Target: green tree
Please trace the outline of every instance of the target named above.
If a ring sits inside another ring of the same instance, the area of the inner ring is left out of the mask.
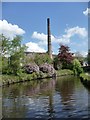
[[[12,42],[2,34],[0,36],[0,53],[2,57],[4,57],[8,55],[9,57],[9,54],[11,46],[10,42]]]
[[[74,59],[72,63],[73,67],[73,69],[74,75],[79,75],[77,76],[81,75],[79,74],[83,72],[83,68],[82,68],[80,63],[78,59]]]
[[[53,61],[52,60],[49,56],[48,54],[36,54],[34,58],[34,62],[38,65],[40,65],[44,63],[47,63],[52,64]]]
[[[14,54],[10,56],[10,60],[9,69],[10,70],[9,73],[16,74],[20,73],[21,70],[22,72],[22,67],[24,64],[25,63],[24,58],[25,54],[24,56],[24,47],[21,47],[18,51],[14,52]]]
[[[1,35],[0,37],[2,40],[2,48],[0,52],[1,52],[2,60],[2,65],[4,65],[4,67],[2,67],[2,73],[12,74],[10,73],[14,74],[18,74],[17,73],[21,68],[21,64],[25,63],[24,62],[24,51],[26,50],[26,46],[25,45],[21,45],[22,36],[21,38],[21,36],[17,36],[13,39],[11,40],[6,38],[5,36]]]
[[[0,72],[5,73],[6,73],[6,72],[8,68],[8,59],[10,46],[10,42],[8,38],[6,38],[2,33],[0,36],[0,60],[1,58],[0,63]]]
[[[57,71],[58,70],[62,69],[62,64],[59,59],[58,56],[55,56],[53,61],[54,67]]]

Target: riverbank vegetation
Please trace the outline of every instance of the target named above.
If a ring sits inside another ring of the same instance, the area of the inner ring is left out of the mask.
[[[82,73],[81,75],[80,73],[80,77],[82,84],[83,82],[83,85],[90,88],[90,74],[86,73]]]
[[[26,81],[38,79],[54,77],[58,76],[69,75],[73,75],[71,74],[77,75],[79,76],[82,72],[83,74],[83,70],[81,66],[81,62],[70,52],[70,48],[69,47],[64,45],[60,45],[59,51],[58,55],[54,55],[52,60],[47,53],[45,54],[37,54],[35,53],[32,57],[30,56],[26,56],[25,52],[27,49],[27,47],[26,46],[21,44],[22,38],[23,37],[17,36],[11,40],[10,39],[5,37],[4,35],[0,35],[0,39],[2,40],[2,46],[0,50],[1,55],[0,60],[1,58],[0,67],[0,72],[2,73],[2,77],[1,75],[3,81],[2,83],[3,85],[8,84],[9,84]]]
[[[0,76],[0,79],[2,79],[2,85],[8,85],[21,82],[29,81],[34,80],[38,80],[46,78],[50,78],[53,76],[51,76],[47,73],[40,72],[38,73],[34,72],[31,74],[23,73],[19,75],[15,76],[17,75],[10,75],[2,74],[4,75]],[[63,70],[56,71],[57,77],[68,75],[73,75],[73,71],[65,69]]]
[[[57,75],[57,77],[62,76],[70,75],[74,75],[73,71],[68,69],[64,69],[62,70],[58,70],[56,71]]]
[[[79,77],[83,77],[84,80],[86,80],[90,81],[90,74],[88,73],[83,73],[79,75],[81,76]]]

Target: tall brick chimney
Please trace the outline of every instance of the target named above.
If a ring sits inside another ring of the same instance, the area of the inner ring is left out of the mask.
[[[51,60],[52,58],[52,48],[51,41],[51,37],[50,24],[50,20],[51,19],[47,18],[47,36],[48,48],[48,52],[47,50],[49,57],[50,55]]]

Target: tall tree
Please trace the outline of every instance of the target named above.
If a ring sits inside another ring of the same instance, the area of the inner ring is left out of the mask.
[[[7,71],[8,67],[8,61],[7,54],[9,57],[9,50],[10,46],[9,42],[10,42],[8,38],[6,38],[2,33],[0,36],[0,60],[1,58],[0,63],[0,72],[6,73],[5,72]]]
[[[70,51],[69,47],[64,45],[61,45],[59,49],[59,52],[58,57],[62,65],[62,68],[69,68],[71,63],[73,59],[73,55]]]
[[[2,68],[2,72],[5,73],[5,72],[9,74],[14,73],[12,74],[17,74],[17,73],[21,68],[21,63],[25,61],[23,61],[24,57],[24,52],[26,48],[25,45],[21,45],[22,36],[21,38],[21,36],[17,36],[12,40],[9,39],[2,35],[1,34],[0,39],[2,39],[2,49],[0,49],[0,51],[2,58],[2,63],[3,67]]]
[[[11,47],[10,40],[7,38],[2,34],[0,36],[0,52],[1,56],[6,56],[8,54],[9,56],[10,49]]]

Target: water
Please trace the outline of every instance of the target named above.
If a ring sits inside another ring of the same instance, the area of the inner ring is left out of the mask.
[[[2,108],[3,118],[44,118],[48,119],[55,118],[88,118],[90,114],[89,115],[90,110],[89,103],[89,97],[90,93],[89,89],[85,88],[85,87],[77,77],[69,76],[67,77],[59,77],[56,79],[46,79],[21,83],[12,85],[5,87],[3,87],[3,91]]]

